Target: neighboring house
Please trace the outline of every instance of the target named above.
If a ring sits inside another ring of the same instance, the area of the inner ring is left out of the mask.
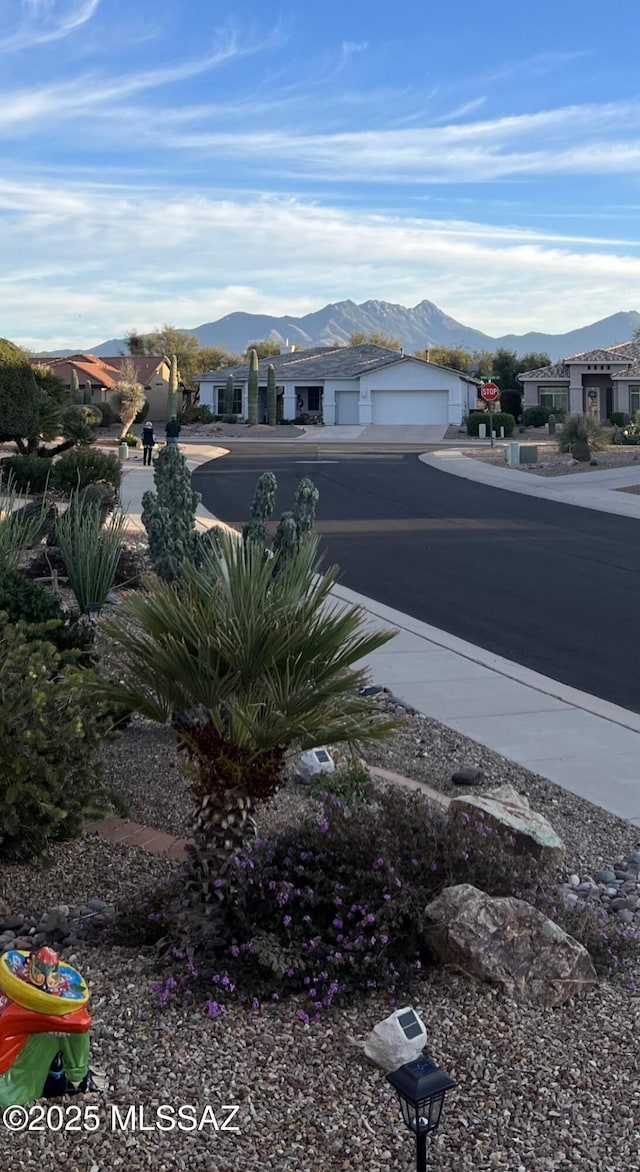
[[[259,382],[258,423],[267,422],[266,386],[268,365],[273,362],[278,390],[277,419],[293,419],[303,416],[332,425],[384,424],[389,425],[459,424],[476,403],[480,380],[399,352],[368,344],[347,347],[322,347],[286,353],[259,362]],[[224,414],[224,391],[229,374],[234,379],[234,413],[246,420],[248,413],[248,384],[249,366],[245,364],[200,375],[195,379],[200,388],[200,404],[210,406],[215,414]]]
[[[640,342],[630,342],[580,353],[543,368],[522,373],[518,377],[523,387],[523,406],[541,405],[572,413],[588,413],[590,406],[600,420],[606,420],[614,413],[625,413],[632,415],[640,409]]]
[[[168,418],[168,395],[170,363],[165,357],[128,356],[100,357],[90,354],[80,353],[65,358],[47,357],[31,358],[32,365],[44,364],[50,367],[70,390],[72,370],[75,369],[81,389],[89,380],[92,385],[92,399],[94,403],[113,401],[115,397],[115,388],[122,377],[122,368],[125,362],[133,362],[140,382],[144,387],[146,397],[150,404],[149,417],[160,422]]]

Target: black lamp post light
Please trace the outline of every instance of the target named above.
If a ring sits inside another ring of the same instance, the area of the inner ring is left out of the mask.
[[[455,1082],[449,1075],[442,1071],[426,1058],[420,1058],[402,1066],[385,1077],[398,1094],[400,1101],[404,1123],[416,1136],[416,1172],[426,1172],[426,1148],[427,1136],[435,1131],[439,1125],[446,1094],[455,1087]]]

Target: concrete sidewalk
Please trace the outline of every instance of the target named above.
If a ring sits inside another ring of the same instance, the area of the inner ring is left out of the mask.
[[[365,661],[375,682],[387,687],[417,710],[515,762],[614,813],[640,826],[640,716],[550,679],[338,585],[334,590],[335,598],[364,607],[369,628],[397,627],[396,638]],[[456,473],[503,487],[503,477],[526,480],[526,485],[514,490],[539,495],[527,475],[488,467],[475,460],[456,457],[465,464],[450,465],[447,452],[420,458],[446,471],[477,464],[479,476],[470,469]],[[150,469],[126,467],[121,497],[131,512],[131,527],[140,531],[140,504],[143,491],[154,484]],[[192,470],[205,461],[226,455],[226,448],[198,445],[180,445]],[[219,522],[205,510],[199,509],[199,525],[207,528]],[[635,515],[640,516],[640,497],[628,497],[637,508]],[[610,489],[585,487],[586,492],[611,493]],[[500,481],[484,477],[487,472],[500,477]],[[591,479],[590,474],[581,474],[580,480]]]
[[[489,464],[475,458],[462,455],[459,449],[445,449],[426,453],[418,456],[422,462],[438,470],[478,482],[488,486],[584,508],[626,516],[640,518],[640,495],[616,492],[619,488],[640,484],[640,461],[636,465],[587,473],[579,473],[553,477],[544,477],[533,473],[521,472]]]

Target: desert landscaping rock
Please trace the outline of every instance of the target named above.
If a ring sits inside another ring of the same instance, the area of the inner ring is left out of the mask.
[[[364,1046],[364,1053],[366,1058],[387,1073],[399,1069],[399,1067],[420,1057],[427,1043],[427,1035],[425,1025],[413,1010],[417,1025],[422,1028],[414,1038],[408,1038],[398,1019],[404,1013],[412,1009],[409,1005],[400,1010],[395,1012],[376,1024],[368,1036]]]
[[[555,923],[525,901],[509,897],[492,897],[469,884],[461,884],[445,889],[425,910],[426,938],[442,964],[453,964],[470,976],[499,985],[507,995],[519,1001],[551,1007],[562,1005],[572,997],[589,991],[596,984],[596,973],[587,950]]]
[[[474,766],[470,768],[463,768],[458,770],[452,774],[451,779],[452,783],[458,786],[471,785],[480,785],[486,780],[482,771]]]
[[[565,847],[548,820],[541,814],[531,808],[526,796],[518,793],[513,786],[507,784],[487,793],[464,795],[453,798],[449,806],[450,817],[462,816],[481,818],[497,832],[505,846],[512,843],[514,851],[525,852],[544,862],[560,862],[565,855]]]

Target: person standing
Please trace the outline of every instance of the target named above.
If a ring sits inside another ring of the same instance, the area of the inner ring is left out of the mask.
[[[146,421],[143,427],[142,437],[143,453],[143,466],[147,465],[151,466],[153,449],[155,445],[156,441],[152,422]]]
[[[179,435],[181,430],[181,425],[177,420],[173,419],[167,422],[165,429],[166,439],[167,445],[177,444]]]

